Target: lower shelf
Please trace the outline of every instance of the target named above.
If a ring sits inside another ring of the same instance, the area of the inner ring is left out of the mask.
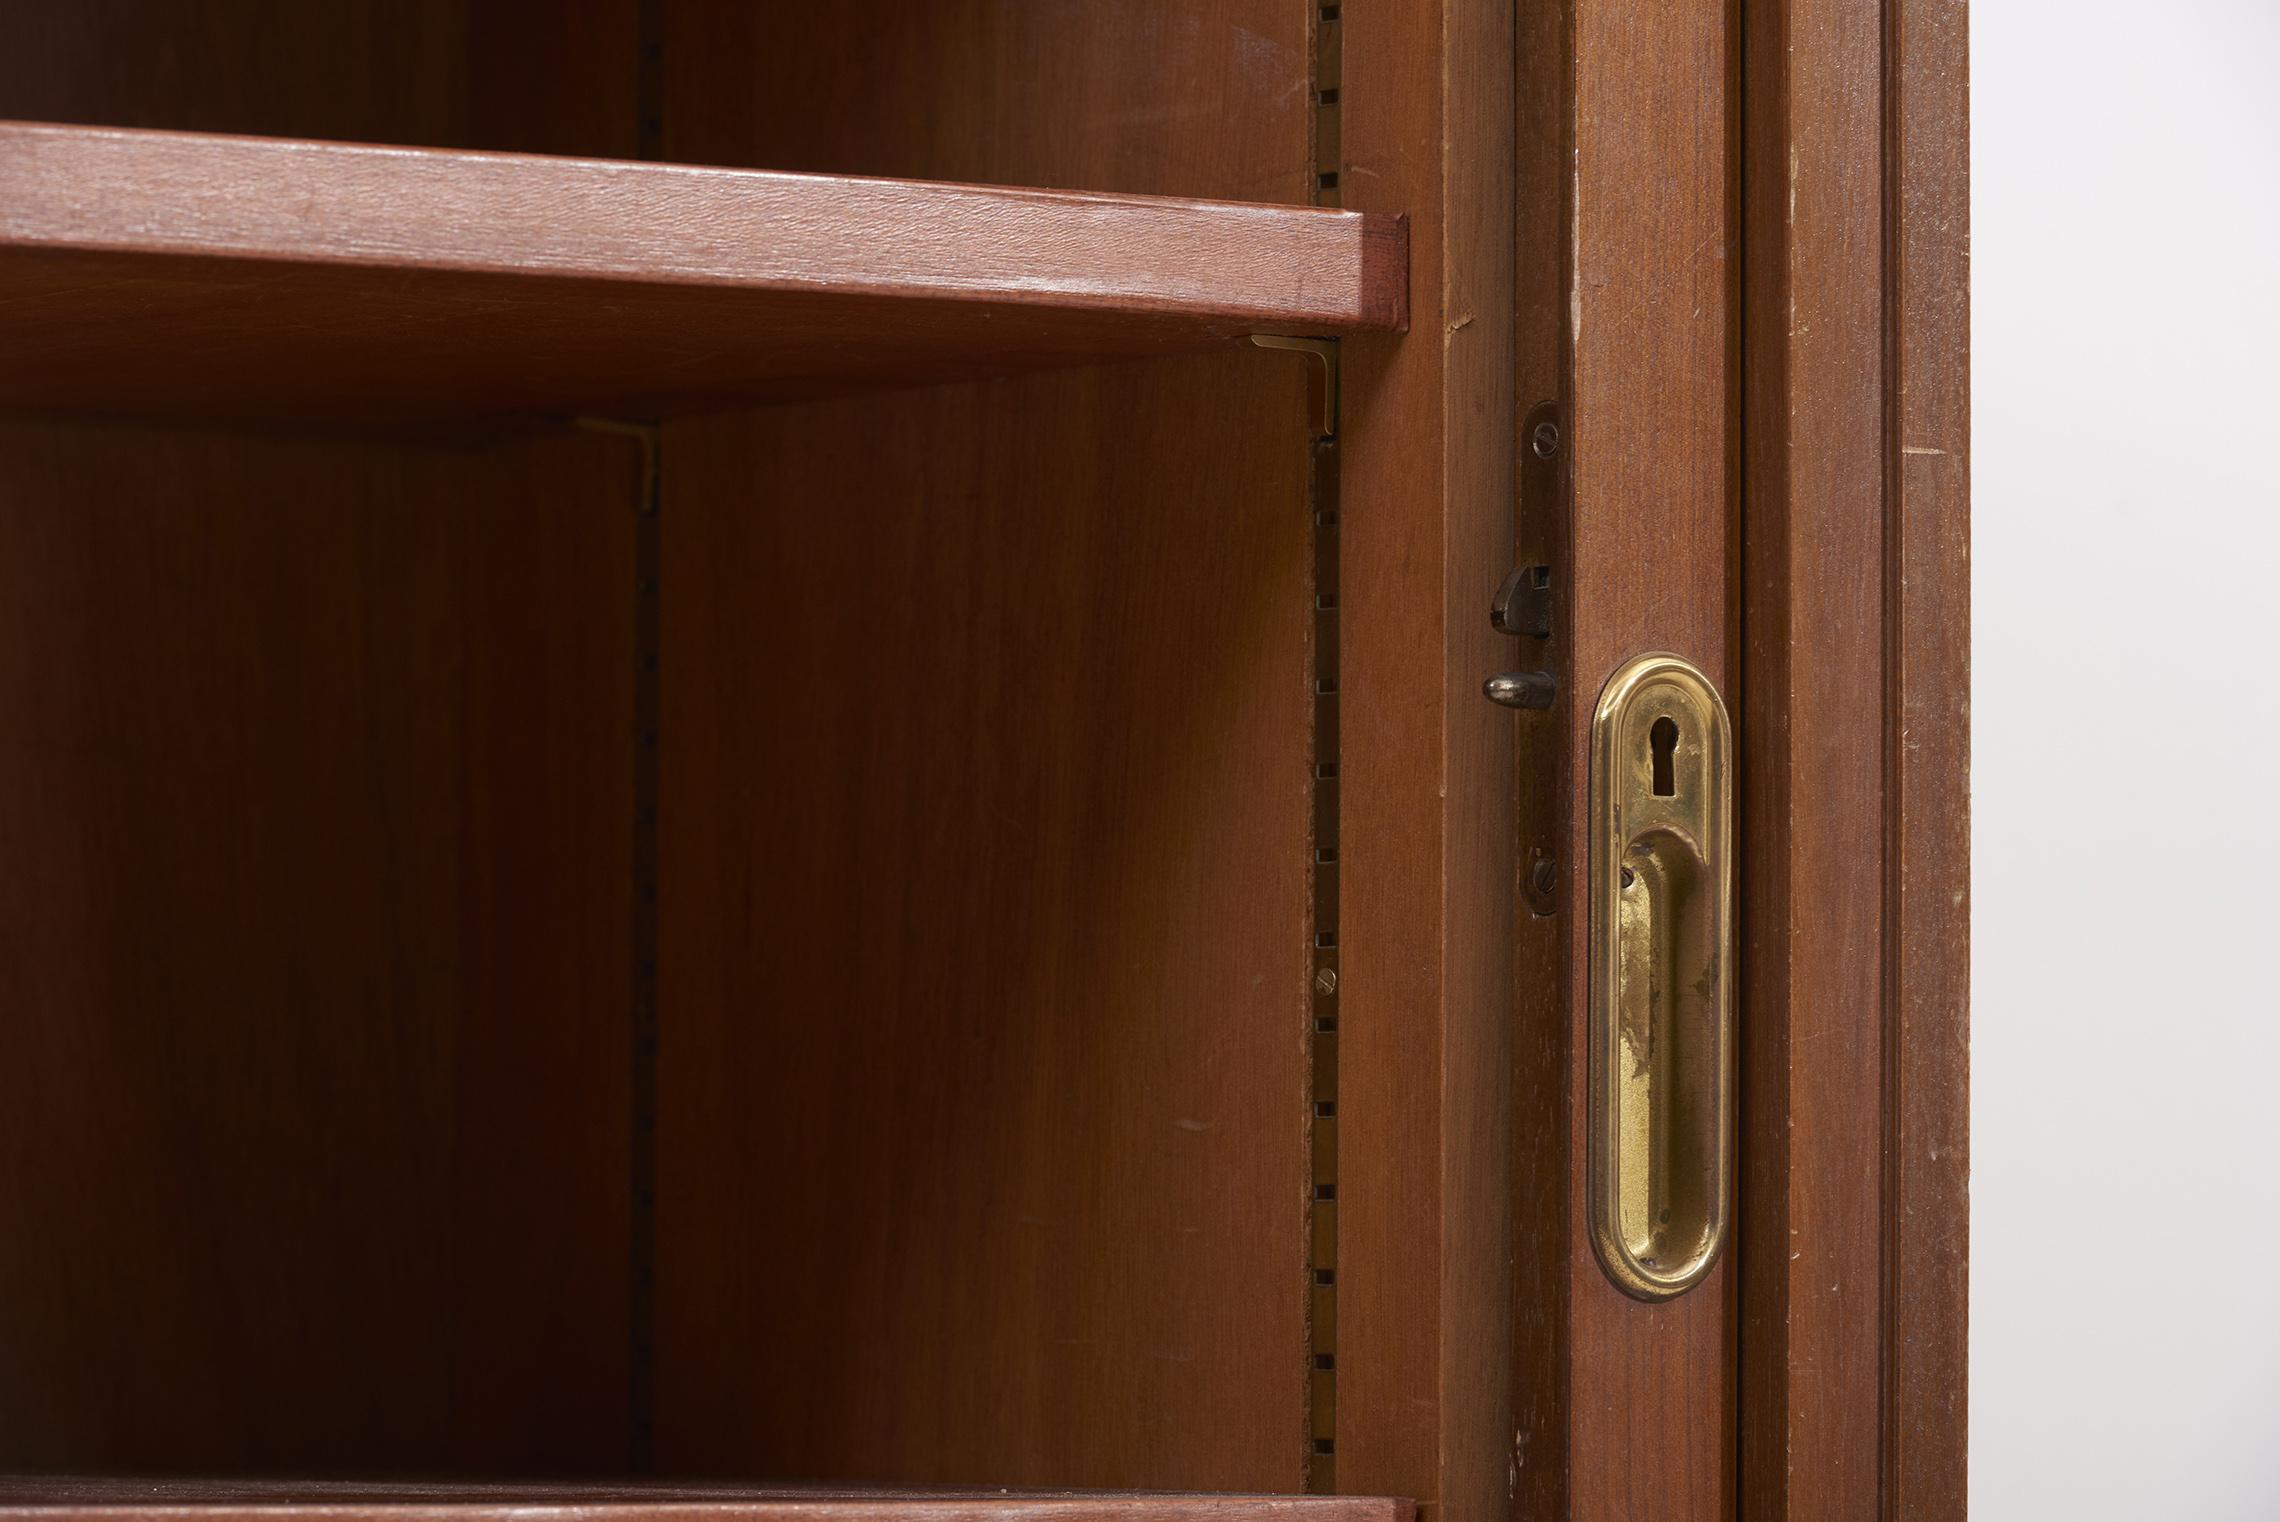
[[[17,1476],[0,1478],[0,1516],[7,1522],[140,1522],[226,1522],[522,1522],[850,1522],[859,1518],[886,1518],[896,1522],[1138,1522],[1413,1522],[1411,1503],[1378,1497],[1168,1493],[746,1486],[657,1482],[511,1484],[450,1482],[245,1480],[138,1480],[104,1477]]]

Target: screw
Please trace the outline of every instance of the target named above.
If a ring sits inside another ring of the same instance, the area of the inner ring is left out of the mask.
[[[1317,971],[1314,980],[1314,988],[1317,994],[1327,996],[1335,992],[1338,984],[1337,972],[1333,969],[1325,967]]]
[[[1548,894],[1552,892],[1556,882],[1556,869],[1553,860],[1547,856],[1538,856],[1533,862],[1531,870],[1531,888],[1539,894]]]
[[[1532,433],[1532,450],[1539,459],[1549,460],[1558,452],[1561,440],[1558,425],[1548,420],[1538,424]]]

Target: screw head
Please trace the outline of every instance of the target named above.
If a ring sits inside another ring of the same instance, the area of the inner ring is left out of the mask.
[[[1556,882],[1556,865],[1549,856],[1539,856],[1533,862],[1530,875],[1531,886],[1538,894],[1550,894]]]
[[[1560,431],[1556,423],[1547,420],[1538,424],[1532,433],[1531,447],[1537,458],[1548,460],[1558,452],[1561,440]]]
[[[1335,969],[1325,967],[1317,971],[1314,980],[1314,989],[1318,995],[1327,996],[1335,992],[1338,985],[1338,978]]]

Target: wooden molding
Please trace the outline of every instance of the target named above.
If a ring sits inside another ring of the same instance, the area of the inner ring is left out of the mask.
[[[1744,1236],[1740,1256],[1740,1516],[1751,1519],[1947,1522],[1964,1515],[1968,1068],[1968,341],[1965,8],[1954,0],[1890,0],[1866,11],[1821,0],[1754,0],[1743,8],[1745,240],[1742,728],[1745,765]]]

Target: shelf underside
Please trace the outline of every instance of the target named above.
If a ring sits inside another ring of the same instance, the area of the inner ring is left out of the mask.
[[[1414,1510],[1405,1502],[1373,1497],[821,1487],[763,1487],[673,1483],[517,1484],[302,1481],[143,1480],[68,1477],[0,1478],[0,1516],[12,1522],[221,1522],[232,1518],[254,1522],[852,1522],[861,1517],[897,1522],[1138,1522],[1409,1522]]]
[[[1329,210],[176,133],[0,124],[0,410],[399,424],[524,413],[642,416],[1210,347],[1260,333],[1327,335],[1399,331],[1405,322],[1406,234],[1399,218]]]

